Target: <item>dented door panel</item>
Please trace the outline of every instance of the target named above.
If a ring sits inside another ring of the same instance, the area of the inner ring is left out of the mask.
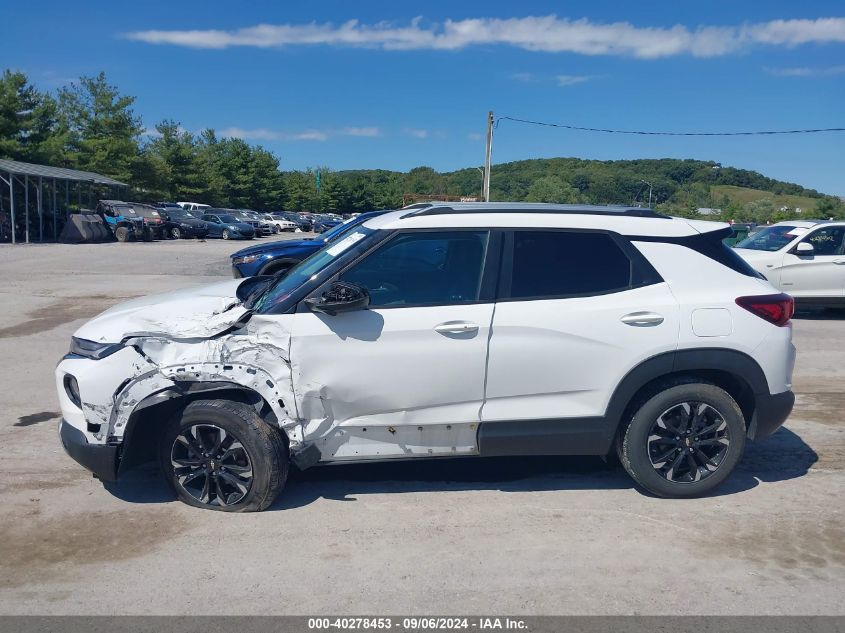
[[[294,317],[291,348],[292,371],[297,410],[304,424],[304,440],[318,442],[324,460],[330,459],[420,455],[440,455],[477,452],[475,433],[483,400],[487,345],[494,304],[461,305],[363,310],[332,316],[300,311]],[[461,333],[436,331],[437,326],[452,320],[476,323],[479,329]]]

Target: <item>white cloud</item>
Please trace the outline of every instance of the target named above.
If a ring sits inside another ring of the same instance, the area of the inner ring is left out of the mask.
[[[525,72],[521,72],[517,73],[513,73],[511,76],[512,79],[525,83],[532,83],[538,81],[537,77],[533,73]]]
[[[591,80],[593,78],[590,76],[572,75],[557,75],[555,78],[559,86],[568,86],[573,85]]]
[[[378,137],[382,135],[382,133],[380,129],[376,127],[347,127],[342,130],[342,133],[349,136],[372,137]]]
[[[472,132],[467,134],[467,138],[470,140],[475,141],[479,141],[483,139],[484,135],[480,133],[476,132]]]
[[[574,53],[586,55],[616,55],[650,59],[685,54],[701,57],[721,56],[755,45],[784,46],[791,47],[809,43],[845,43],[845,17],[782,20],[731,26],[695,26],[676,25],[669,27],[636,26],[628,22],[596,23],[585,18],[576,20],[549,15],[514,18],[476,18],[425,24],[419,17],[404,25],[388,22],[365,24],[353,19],[344,23],[265,24],[230,30],[146,30],[125,34],[130,39],[155,44],[167,44],[195,48],[220,49],[237,46],[268,48],[288,46],[317,45],[377,48],[387,50],[457,50],[479,45],[506,45],[533,51]]]
[[[377,137],[382,135],[381,129],[377,127],[347,127],[340,129],[309,129],[293,132],[277,130],[266,128],[257,128],[247,129],[239,127],[229,127],[218,131],[218,135],[256,141],[312,141],[323,142],[332,137],[342,136],[365,137]]]
[[[772,75],[790,77],[808,77],[831,76],[845,74],[845,65],[839,65],[828,67],[803,67],[781,68],[765,68],[766,72]]]
[[[429,135],[429,131],[425,129],[411,128],[404,128],[402,131],[405,135],[420,139],[426,139]]]

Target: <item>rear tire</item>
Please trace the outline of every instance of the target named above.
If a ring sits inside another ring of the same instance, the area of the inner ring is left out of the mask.
[[[165,479],[180,501],[195,507],[230,512],[247,512],[264,510],[269,507],[284,487],[289,467],[288,451],[280,431],[272,427],[259,417],[253,407],[242,403],[225,400],[198,400],[192,402],[169,422],[161,439],[159,450],[159,459]]]
[[[182,235],[181,230],[179,227],[172,227],[170,233],[171,237],[176,240],[181,239]]]
[[[730,474],[742,456],[746,437],[746,427],[743,415],[735,400],[726,392],[715,385],[703,383],[691,383],[669,387],[646,400],[637,410],[622,431],[619,455],[623,466],[639,486],[658,496],[672,498],[687,498],[701,496],[722,483]]]

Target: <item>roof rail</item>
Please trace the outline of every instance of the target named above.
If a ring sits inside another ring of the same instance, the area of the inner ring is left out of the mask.
[[[672,219],[668,216],[657,212],[649,208],[614,206],[582,205],[561,205],[521,203],[471,204],[466,206],[456,205],[429,205],[425,207],[412,209],[401,218],[454,214],[516,213],[559,214],[616,216],[648,218]]]

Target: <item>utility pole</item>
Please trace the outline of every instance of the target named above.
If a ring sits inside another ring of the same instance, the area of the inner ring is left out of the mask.
[[[492,111],[488,111],[487,121],[486,148],[484,170],[483,195],[485,203],[490,201],[490,184],[491,168],[492,150],[493,132],[494,116]]]
[[[649,187],[649,193],[648,208],[651,208],[652,198],[652,183],[648,182],[644,180],[641,180],[641,182],[648,185]]]

